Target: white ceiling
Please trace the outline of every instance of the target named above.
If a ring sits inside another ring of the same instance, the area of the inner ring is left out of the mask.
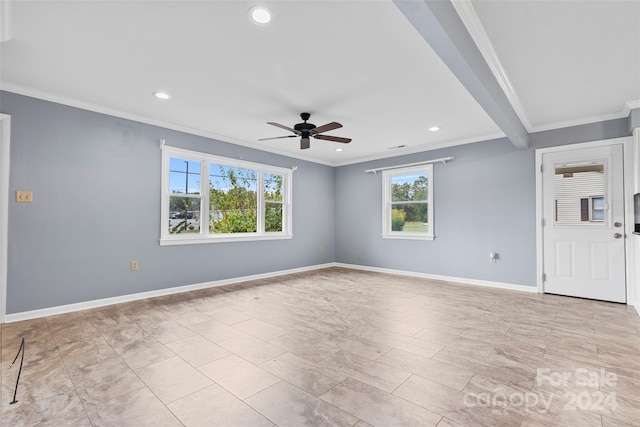
[[[504,134],[390,0],[348,1],[50,1],[16,1],[11,4],[12,39],[0,44],[0,84],[3,89],[182,130],[331,165],[337,165],[440,147],[485,140]],[[513,90],[510,97],[526,128],[531,131],[622,116],[625,102],[640,100],[640,1],[479,1],[467,2],[490,44],[477,40],[484,52],[493,50]],[[296,138],[260,142],[256,139],[288,134],[265,123],[269,120],[293,127],[303,110],[313,114],[310,121],[318,125],[337,120],[345,127],[326,134],[353,138],[353,142],[346,145],[312,139],[311,149],[301,151]],[[271,24],[259,27],[248,20],[248,9],[257,4],[267,5],[274,13]],[[168,91],[174,98],[162,102],[151,95],[156,90]],[[426,130],[435,124],[443,129],[437,133]]]

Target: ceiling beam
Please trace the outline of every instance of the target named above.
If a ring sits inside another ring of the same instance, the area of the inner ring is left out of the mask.
[[[396,5],[410,22],[489,116],[517,148],[524,149],[529,147],[529,135],[524,125],[518,116],[464,24],[450,1],[434,0],[393,0]]]

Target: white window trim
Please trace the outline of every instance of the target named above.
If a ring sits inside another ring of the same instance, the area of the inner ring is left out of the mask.
[[[425,164],[425,165],[403,168],[391,169],[382,171],[383,194],[382,213],[382,238],[389,239],[429,240],[434,240],[435,236],[434,231],[434,217],[433,213],[434,209],[433,198],[433,164]],[[417,172],[426,172],[429,178],[428,191],[428,219],[429,229],[428,233],[412,233],[393,231],[391,229],[391,179],[393,176],[413,174]]]
[[[161,192],[161,229],[160,246],[195,244],[289,239],[293,238],[292,229],[292,170],[284,168],[229,158],[170,146],[162,145]],[[257,223],[258,232],[253,233],[245,233],[209,234],[209,164],[217,164],[254,170],[258,171],[257,192],[258,190]],[[169,173],[171,157],[177,157],[201,162],[200,174],[201,194],[197,196],[201,199],[200,234],[169,234],[169,227]],[[265,212],[265,203],[263,191],[263,179],[264,173],[280,174],[284,177],[282,198],[283,226],[283,232],[262,232]]]

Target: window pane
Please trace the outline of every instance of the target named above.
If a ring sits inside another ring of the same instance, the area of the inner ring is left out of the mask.
[[[428,222],[428,203],[410,203],[412,204],[392,203],[391,218],[391,231],[399,232],[397,231],[412,233],[428,233],[429,229]]]
[[[424,201],[428,200],[428,175],[425,173],[417,173],[413,174],[392,176],[391,178],[392,202],[402,201]]]
[[[264,192],[265,200],[277,201],[281,201],[283,200],[282,196],[283,176],[278,174],[264,173]]]
[[[201,163],[198,161],[188,160],[170,157],[170,163],[169,186],[169,192],[172,194],[200,194],[200,185]]]
[[[604,197],[595,197],[593,198],[592,199],[592,221],[604,221]]]
[[[278,203],[265,203],[265,232],[282,232],[282,204]]]
[[[199,198],[170,196],[169,229],[169,234],[200,233],[200,211],[201,205]]]
[[[257,231],[257,171],[248,169],[238,168],[215,164],[211,164],[209,177],[210,183],[210,233],[245,233]]]
[[[555,226],[585,226],[590,227],[603,225],[604,217],[604,205],[605,201],[602,195],[605,191],[604,179],[605,165],[601,162],[592,162],[569,165],[564,164],[556,166],[554,177],[554,194],[556,210]]]

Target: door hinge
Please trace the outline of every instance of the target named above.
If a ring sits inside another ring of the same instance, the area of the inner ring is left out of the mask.
[[[541,164],[540,167],[540,172],[543,173],[543,164]]]
[[[546,280],[546,275],[544,272],[542,275],[542,281],[545,282]]]
[[[544,227],[545,225],[545,219],[542,219],[541,222],[541,226]]]

